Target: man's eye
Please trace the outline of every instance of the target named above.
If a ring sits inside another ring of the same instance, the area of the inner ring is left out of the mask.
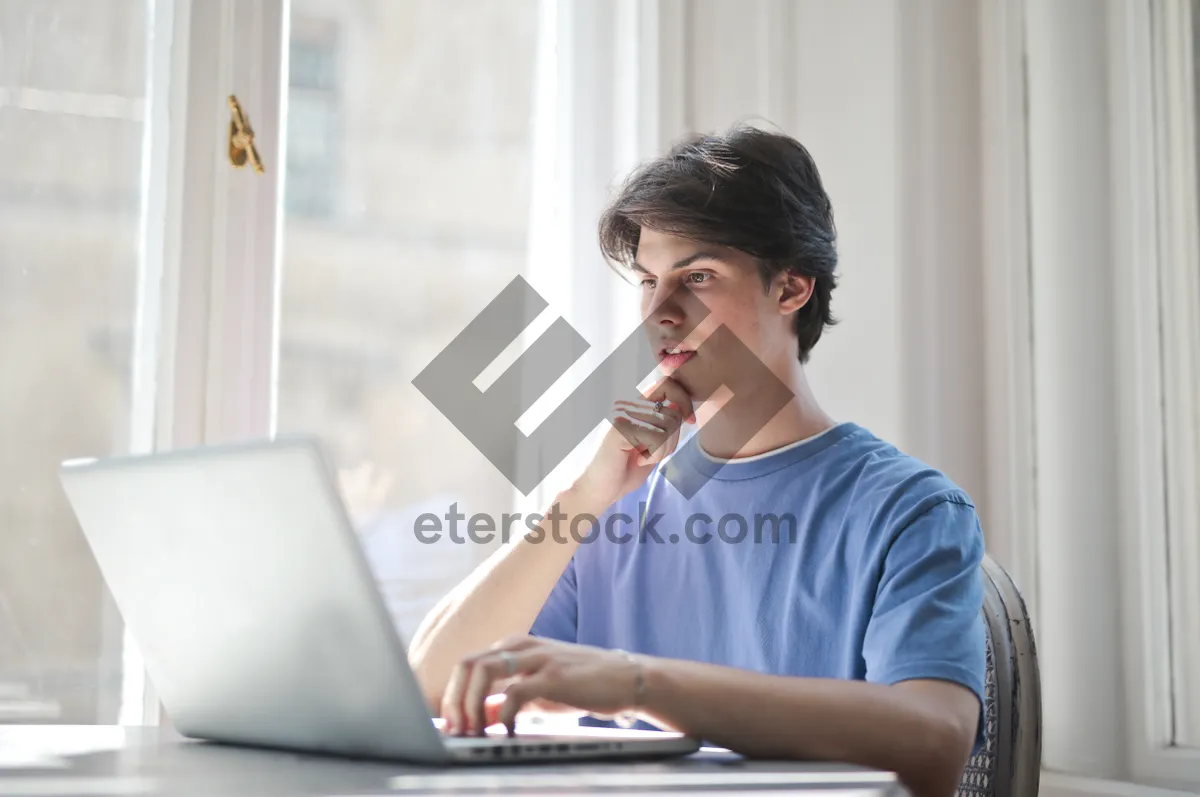
[[[702,272],[694,272],[688,275],[689,282],[699,283],[707,280],[710,276],[709,274]]]
[[[655,284],[655,280],[648,278],[641,280],[641,287],[646,288],[653,288]]]

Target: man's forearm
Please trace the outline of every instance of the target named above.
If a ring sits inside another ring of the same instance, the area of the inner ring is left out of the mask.
[[[844,680],[781,677],[677,660],[648,659],[642,715],[659,727],[676,729],[753,758],[774,758],[837,761],[896,772],[910,792],[919,797],[952,797],[975,732],[936,700],[923,700],[920,692],[895,686]]]
[[[409,645],[409,659],[431,707],[436,710],[452,669],[465,657],[509,636],[526,634],[579,544],[571,533],[573,518],[584,513],[597,517],[607,508],[570,489],[558,496],[538,527],[540,532],[525,534],[488,559],[441,601],[422,623]],[[583,537],[590,529],[577,529],[576,536]]]

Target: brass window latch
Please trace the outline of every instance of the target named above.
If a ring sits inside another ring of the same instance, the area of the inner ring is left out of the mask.
[[[235,95],[229,95],[228,102],[232,115],[229,132],[228,146],[230,163],[236,168],[243,168],[248,161],[257,173],[262,174],[265,170],[254,143],[254,134]]]

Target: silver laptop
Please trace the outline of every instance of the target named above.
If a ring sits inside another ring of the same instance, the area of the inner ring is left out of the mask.
[[[595,728],[570,729],[570,734],[491,731],[481,738],[444,735],[431,714],[342,502],[332,471],[316,439],[296,437],[151,455],[64,462],[60,474],[67,495],[120,612],[142,652],[148,674],[175,728],[187,737],[233,744],[433,764],[686,755],[699,749],[699,741],[676,733]]]

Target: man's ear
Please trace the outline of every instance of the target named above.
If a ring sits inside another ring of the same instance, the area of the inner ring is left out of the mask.
[[[803,308],[811,298],[815,287],[815,278],[803,276],[787,272],[783,272],[776,277],[779,307],[782,314],[789,315]]]

